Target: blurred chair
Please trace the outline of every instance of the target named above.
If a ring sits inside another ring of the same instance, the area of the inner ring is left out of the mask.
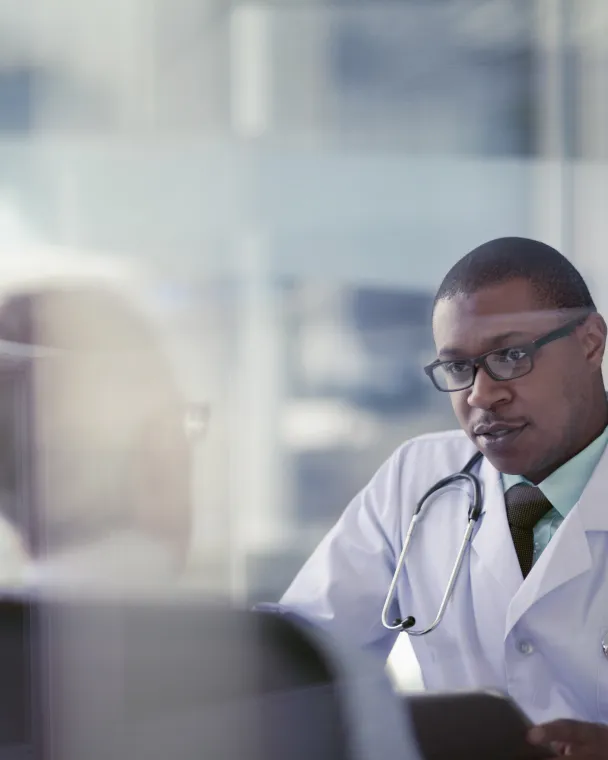
[[[70,598],[0,605],[0,628],[8,651],[19,652],[19,626],[5,624],[20,617],[27,656],[21,656],[24,677],[18,679],[13,666],[11,683],[4,680],[0,695],[0,716],[7,707],[15,728],[12,738],[23,736],[23,725],[30,725],[29,749],[10,743],[11,732],[0,731],[0,757],[27,757],[38,760],[286,760],[385,760],[386,756],[416,757],[415,747],[406,738],[404,717],[380,666],[368,667],[360,657],[351,660],[344,651],[294,620],[269,614],[211,608],[191,599],[132,598],[119,601],[100,596],[96,601]],[[14,705],[15,694],[32,695],[31,709],[20,716]]]

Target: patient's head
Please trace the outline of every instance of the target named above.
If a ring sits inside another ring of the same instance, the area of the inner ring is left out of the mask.
[[[190,534],[190,454],[184,427],[184,407],[168,361],[161,348],[156,331],[147,318],[126,298],[107,289],[88,287],[50,287],[10,296],[0,308],[0,339],[34,347],[40,355],[28,361],[31,395],[30,440],[34,443],[33,458],[28,464],[34,474],[35,529],[30,534],[31,550],[42,555],[100,541],[114,534],[131,532],[168,547],[177,562],[184,557]]]

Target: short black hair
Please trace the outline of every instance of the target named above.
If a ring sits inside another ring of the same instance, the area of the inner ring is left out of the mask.
[[[551,246],[532,239],[516,237],[503,237],[484,243],[467,254],[452,267],[443,280],[434,299],[433,310],[438,302],[462,294],[470,295],[483,288],[504,283],[516,279],[528,280],[538,295],[540,302],[549,308],[560,309],[588,309],[593,312],[596,307],[583,277],[568,259]]]

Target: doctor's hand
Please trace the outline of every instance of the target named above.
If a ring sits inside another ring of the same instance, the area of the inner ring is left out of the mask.
[[[528,735],[528,740],[531,744],[549,746],[559,755],[565,755],[570,757],[574,760],[608,760],[608,725],[568,720],[559,720],[533,728]]]

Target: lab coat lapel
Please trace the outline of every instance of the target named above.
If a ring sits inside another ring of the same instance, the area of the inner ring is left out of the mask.
[[[576,506],[562,524],[548,546],[534,566],[512,602],[507,615],[507,624],[505,635],[507,635],[520,619],[535,603],[548,594],[587,570],[591,567],[591,557],[580,515]]]
[[[608,503],[606,499],[606,482],[608,478],[608,448],[602,456],[579,501],[566,518],[537,562],[511,604],[507,618],[507,634],[527,610],[538,600],[592,568],[592,560],[587,537],[587,532],[598,531],[608,531]]]
[[[601,457],[586,487],[576,508],[579,514],[583,529],[587,532],[598,531],[608,532],[608,500],[606,496],[606,487],[608,479],[608,446]]]
[[[498,471],[484,458],[481,465],[480,474],[483,489],[484,511],[480,521],[480,525],[473,540],[472,547],[485,569],[491,573],[505,593],[505,601],[507,606],[522,582],[522,574],[511,538],[506,513],[502,483]]]

